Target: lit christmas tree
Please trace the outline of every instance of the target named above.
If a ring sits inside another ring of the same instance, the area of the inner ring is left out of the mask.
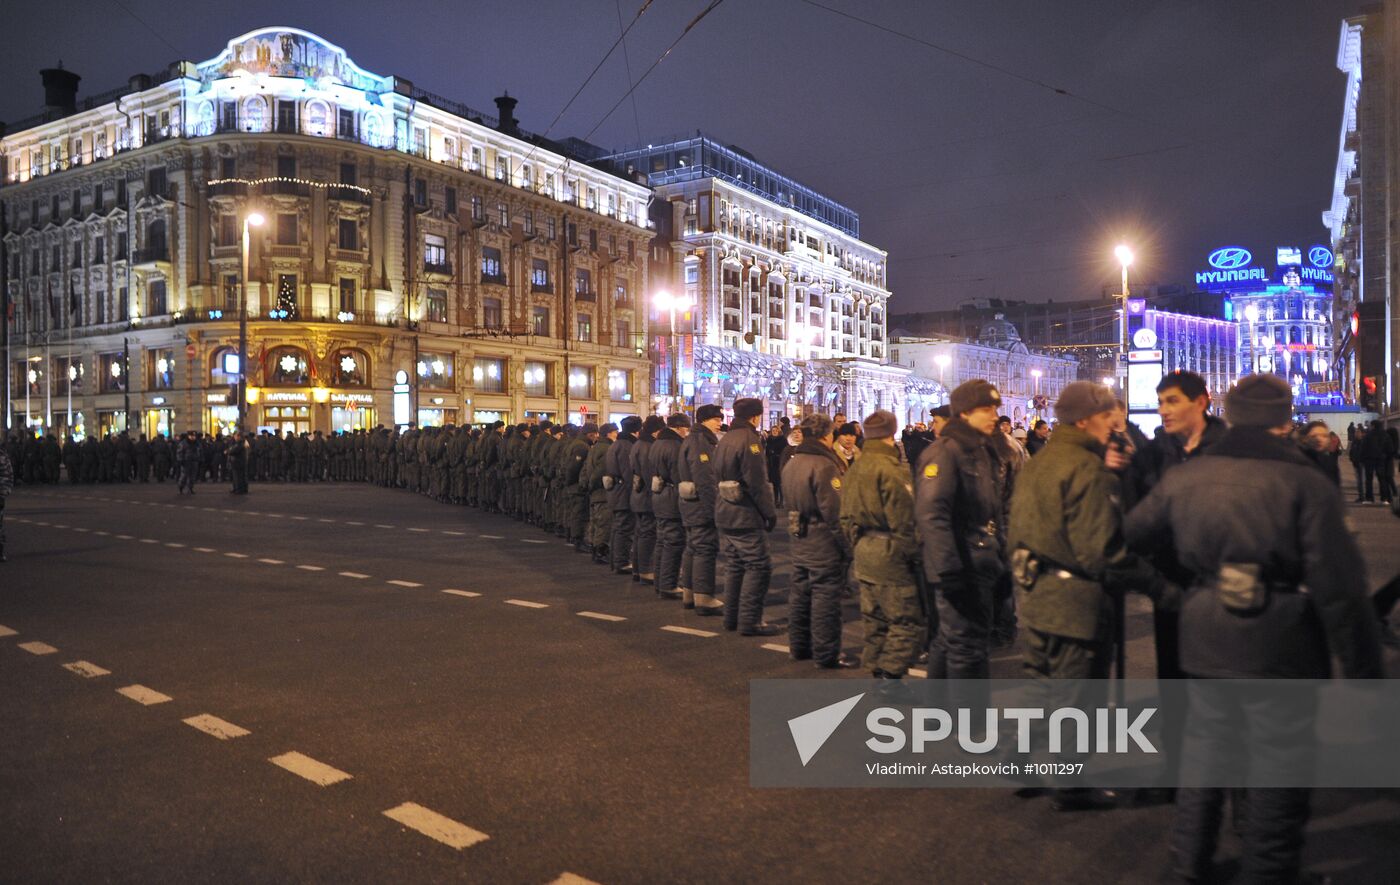
[[[296,319],[298,315],[295,282],[295,276],[285,274],[280,276],[277,295],[277,304],[274,316],[279,319]]]

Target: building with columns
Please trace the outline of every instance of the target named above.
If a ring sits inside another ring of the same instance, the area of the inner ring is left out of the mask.
[[[655,190],[651,213],[656,231],[649,272],[654,292],[666,293],[653,307],[656,409],[662,413],[675,406],[717,402],[729,407],[739,396],[765,399],[769,421],[816,411],[862,416],[878,408],[890,409],[907,421],[941,401],[939,389],[925,381],[911,385],[908,370],[890,364],[886,338],[888,302],[887,253],[860,239],[857,213],[787,177],[740,150],[699,132],[613,153],[603,160],[617,174],[646,182]]]
[[[208,62],[183,62],[78,103],[78,75],[61,69],[45,70],[46,111],[0,131],[0,292],[5,296],[5,425],[81,432],[229,430],[236,420],[240,305],[247,305],[248,427],[332,431],[413,420],[424,424],[639,414],[651,406],[643,298],[651,238],[647,187],[587,163],[588,145],[551,142],[519,130],[508,95],[492,116],[418,88],[406,79],[367,72],[325,39],[293,28],[265,28],[237,37]]]

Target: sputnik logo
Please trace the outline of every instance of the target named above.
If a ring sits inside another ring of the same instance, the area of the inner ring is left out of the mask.
[[[802,764],[805,767],[864,696],[865,692],[789,720],[788,725]]]

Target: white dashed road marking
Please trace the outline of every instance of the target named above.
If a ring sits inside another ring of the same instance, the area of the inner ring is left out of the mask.
[[[260,558],[256,561],[260,563],[272,565],[280,565],[285,564],[285,561],[277,559],[267,558]]]
[[[128,540],[133,539],[133,536],[124,534],[118,534],[114,536],[119,539]]]
[[[309,517],[297,515],[293,515],[290,519],[301,521],[306,521]]]
[[[140,543],[149,544],[159,544],[160,542],[156,539],[143,538],[139,539]]]
[[[547,885],[598,885],[598,883],[575,874],[569,872],[565,872]]]
[[[411,532],[426,533],[430,532],[430,530],[426,528],[412,527],[406,529]]]
[[[74,531],[81,533],[85,533],[89,532],[89,529],[80,527],[74,527]]]
[[[234,552],[227,552],[223,554],[227,557],[239,559],[244,559],[249,558],[247,554],[238,553]]]
[[[300,564],[296,566],[297,569],[315,572],[323,571],[324,567],[313,565]]]
[[[171,701],[172,697],[138,684],[134,684],[116,690],[118,693],[143,705],[149,706]]]
[[[46,643],[37,641],[21,643],[17,647],[35,655],[44,655],[56,653],[58,649]]]
[[[92,533],[99,536],[109,536],[111,533],[101,530],[97,530]]]
[[[544,544],[548,543],[547,541],[534,539],[520,539],[523,543],[540,544]]]
[[[380,524],[375,524],[374,527],[384,529],[392,529],[396,527],[392,525]]]
[[[495,540],[500,539],[504,539],[504,536],[497,535],[491,534],[480,534],[479,537],[483,539],[491,539]]]
[[[87,661],[77,661],[63,665],[63,668],[86,678],[92,678],[102,676],[109,675],[111,671]]]
[[[351,775],[294,751],[269,758],[269,762],[323,787],[351,779]]]
[[[790,653],[790,646],[773,643],[766,643],[760,646],[763,649],[784,653]]]
[[[370,575],[347,571],[342,571],[338,573],[341,576],[356,579],[367,579]]]
[[[164,545],[170,548],[184,548],[186,545],[182,543],[176,542],[168,542]]]
[[[396,586],[411,588],[422,587],[421,583],[395,579],[386,581],[386,583]]]
[[[924,669],[910,667],[907,672],[911,676],[923,679],[927,678],[927,671]]]
[[[673,625],[667,625],[660,628],[661,630],[671,632],[700,637],[716,637],[718,634],[714,632]]]
[[[524,600],[514,599],[507,599],[504,603],[522,607],[536,609],[540,609],[549,607],[547,604]]]
[[[576,614],[581,617],[612,622],[617,622],[626,621],[625,617],[590,611],[581,611]]]
[[[0,637],[4,637],[17,635],[18,631],[3,625],[0,625]]]
[[[250,731],[234,724],[208,714],[201,714],[196,716],[181,720],[186,724],[221,740],[227,740],[248,735]]]
[[[347,521],[345,524],[355,526],[364,526],[366,523],[355,521]]]
[[[446,530],[441,530],[442,534],[454,536],[464,536],[465,532]]]
[[[481,596],[481,594],[477,592],[454,589],[443,589],[441,592],[448,594],[469,598],[476,598]]]
[[[202,547],[195,547],[194,550],[198,552],[205,553],[213,553],[217,551],[214,548]]]
[[[318,518],[317,522],[324,523],[334,523],[335,520],[327,518]]]
[[[415,803],[407,802],[383,812],[385,816],[405,826],[457,850],[466,848],[488,839],[487,835]]]

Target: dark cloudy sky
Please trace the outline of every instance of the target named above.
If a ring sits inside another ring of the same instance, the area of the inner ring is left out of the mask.
[[[1262,256],[1278,244],[1308,245],[1326,240],[1319,216],[1330,200],[1345,77],[1334,67],[1341,19],[1358,11],[1363,0],[815,0],[881,25],[874,28],[802,0],[726,0],[708,14],[613,116],[601,119],[629,87],[627,65],[639,77],[710,0],[655,0],[628,38],[549,135],[581,135],[615,146],[701,128],[858,211],[864,239],[888,251],[895,311],[941,308],[978,296],[1039,300],[1092,296],[1117,276],[1110,249],[1121,238],[1139,247],[1138,279],[1188,283],[1214,245],[1245,245]],[[115,87],[136,71],[156,71],[177,57],[201,61],[216,55],[230,38],[258,27],[284,25],[307,29],[343,47],[357,63],[486,110],[503,88],[520,98],[517,114],[526,128],[543,132],[644,0],[338,0],[242,0],[236,3],[84,0],[9,5],[0,62],[0,120],[37,113],[43,100],[37,70],[59,60],[83,76],[81,96]]]

